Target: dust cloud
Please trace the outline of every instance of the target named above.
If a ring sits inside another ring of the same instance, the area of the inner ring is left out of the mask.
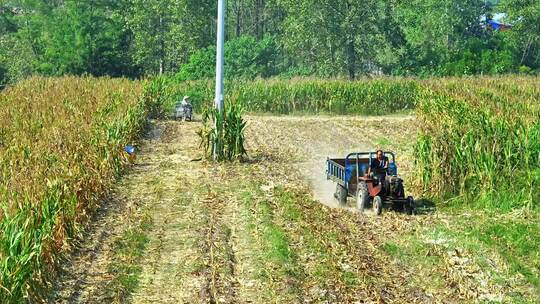
[[[323,157],[316,160],[302,164],[301,172],[304,178],[310,183],[313,195],[315,199],[328,206],[328,207],[335,208],[339,207],[338,201],[334,198],[334,194],[336,187],[335,183],[327,179],[325,169],[326,161],[326,157]]]

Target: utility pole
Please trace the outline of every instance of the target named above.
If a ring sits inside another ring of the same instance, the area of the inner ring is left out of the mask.
[[[216,109],[221,112],[224,110],[224,51],[225,29],[224,30],[225,22],[225,0],[218,0],[218,8],[217,31],[217,39],[216,74],[215,104]]]
[[[224,109],[224,51],[225,29],[224,30],[225,22],[225,0],[218,0],[218,7],[217,30],[217,43],[216,66],[216,75],[215,98],[215,107],[219,113],[223,113]],[[218,139],[215,140],[217,141],[213,143],[213,155],[214,161],[218,161],[217,145],[216,147]],[[215,119],[215,126],[218,130],[217,122],[218,124],[218,119]]]

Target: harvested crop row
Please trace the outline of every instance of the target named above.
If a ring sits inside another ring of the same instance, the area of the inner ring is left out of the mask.
[[[117,173],[121,169],[123,145],[133,140],[144,126],[147,106],[141,97],[141,85],[127,80],[65,77],[61,78],[31,78],[5,90],[0,96],[0,202],[1,209],[0,228],[0,262],[2,266],[0,278],[0,301],[4,303],[17,302],[26,297],[40,298],[40,288],[48,279],[59,252],[69,249],[68,239],[76,236],[79,231],[79,225],[96,206],[97,199],[107,191]]]

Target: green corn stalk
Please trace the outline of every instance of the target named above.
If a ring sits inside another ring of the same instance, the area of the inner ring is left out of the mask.
[[[245,133],[246,123],[242,117],[242,108],[237,105],[232,105],[223,112],[218,111],[213,108],[206,108],[203,113],[203,126],[198,132],[200,139],[200,147],[206,157],[219,161],[228,161],[239,160],[248,154],[244,146],[245,142]]]

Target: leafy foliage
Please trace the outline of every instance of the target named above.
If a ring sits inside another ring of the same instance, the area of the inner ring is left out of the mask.
[[[425,70],[437,73],[446,62],[451,62],[450,58],[453,53],[463,51],[468,39],[477,37],[482,31],[479,19],[484,9],[482,1],[468,0],[453,1],[449,0],[416,0],[409,2],[399,2],[394,12],[396,20],[400,21],[399,29],[403,34],[407,45],[405,57],[415,56],[408,69],[418,72]]]
[[[203,127],[198,133],[201,139],[201,147],[206,156],[218,161],[229,161],[238,160],[247,155],[247,152],[244,146],[245,139],[244,135],[246,123],[242,117],[243,110],[241,106],[234,104],[230,106],[226,107],[225,111],[221,112],[214,108],[206,108],[203,114]]]
[[[179,66],[189,59],[190,54],[215,42],[215,22],[211,21],[216,9],[216,1],[208,0],[197,1],[181,0],[130,0],[125,2],[125,12],[118,12],[123,19],[132,39],[128,45],[132,57],[136,64],[142,69],[141,74],[152,75],[167,73],[173,73],[178,70]]]
[[[243,78],[252,79],[258,76],[267,77],[274,74],[273,68],[275,59],[277,55],[277,47],[274,41],[273,37],[268,36],[263,39],[258,41],[253,37],[246,36],[229,41],[225,43],[225,77],[230,78]],[[190,62],[181,66],[180,71],[176,76],[179,81],[192,80],[211,78],[215,76],[216,53],[216,48],[212,46],[193,54],[190,59]]]
[[[514,47],[514,53],[520,66],[525,66],[534,69],[540,69],[540,2],[532,0],[503,0],[501,3],[501,9],[508,12],[507,22],[511,22],[514,26],[511,31],[507,32],[508,43]]]
[[[355,77],[374,74],[428,76],[517,73],[534,73],[540,68],[539,1],[503,0],[497,5],[493,2],[466,0],[363,1],[309,0],[236,0],[228,2],[226,76],[248,78],[282,76]],[[4,0],[0,6],[0,69],[3,75],[0,83],[10,83],[37,73],[45,75],[84,74],[137,77],[148,75],[177,74],[182,81],[213,77],[214,59],[216,1],[165,0],[75,1]],[[506,13],[505,23],[513,26],[507,31],[493,30],[482,20],[482,16],[490,17],[495,13]]]

